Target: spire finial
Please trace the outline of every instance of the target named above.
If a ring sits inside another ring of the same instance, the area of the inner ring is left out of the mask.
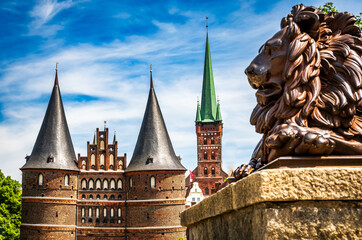
[[[153,89],[153,85],[152,72],[152,64],[150,64],[150,88]]]
[[[206,15],[206,29],[208,33],[208,17]]]
[[[106,125],[107,121],[104,121],[104,129],[106,129]]]
[[[55,68],[56,72],[55,81],[54,85],[58,86],[58,74],[57,76],[58,67],[57,67],[59,63],[57,61],[56,64],[56,70]]]
[[[197,105],[200,105],[199,96],[197,96]]]

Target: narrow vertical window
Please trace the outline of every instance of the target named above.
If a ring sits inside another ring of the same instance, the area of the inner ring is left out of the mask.
[[[212,175],[215,175],[215,168],[213,166],[211,170]]]
[[[131,177],[129,179],[129,187],[132,188],[133,186],[133,181]]]
[[[43,185],[44,179],[43,174],[40,173],[38,176],[38,185],[41,185],[39,186]]]
[[[204,152],[204,159],[207,160],[207,152]]]
[[[64,184],[65,186],[69,186],[69,176],[67,173],[64,177]]]
[[[100,150],[104,150],[105,149],[105,145],[103,139],[100,143]]]
[[[87,187],[87,183],[86,179],[82,179],[81,184],[82,191],[83,189],[84,191]]]
[[[121,160],[119,160],[118,164],[118,168],[121,169],[123,168],[123,161]]]
[[[101,183],[100,179],[97,179],[96,182],[96,189],[99,190],[101,189]]]
[[[122,217],[122,209],[120,208],[118,208],[118,216],[119,218]]]
[[[209,189],[207,188],[205,188],[205,195],[209,195]]]
[[[81,217],[85,217],[85,208],[83,206],[81,209]]]
[[[103,189],[106,190],[108,189],[108,180],[106,179],[104,179],[103,184]]]
[[[94,169],[95,167],[95,156],[93,153],[91,156],[91,168]]]
[[[103,208],[103,217],[107,217],[107,209],[105,208]]]
[[[88,215],[88,217],[92,217],[92,208],[89,208]]]
[[[205,166],[204,171],[204,175],[207,175],[208,174],[208,170]]]
[[[118,179],[117,184],[117,188],[118,190],[122,190],[123,188],[123,181],[120,179]]]
[[[88,185],[89,189],[92,190],[94,189],[94,183],[93,179],[90,179]]]
[[[211,140],[211,144],[214,144],[215,142],[214,138],[212,136]]]
[[[82,162],[82,169],[86,169],[86,161],[84,159]]]
[[[101,154],[100,157],[100,164],[102,170],[104,167],[105,161],[104,154]]]
[[[207,140],[208,139],[204,138],[204,145],[207,145]]]
[[[97,206],[95,214],[96,216],[94,217],[99,218],[100,212],[100,210]]]
[[[109,159],[110,164],[109,162],[110,165],[110,168],[113,169],[114,169],[114,158],[113,154],[110,154]]]
[[[114,190],[115,188],[115,181],[113,178],[110,183],[110,189]]]
[[[150,179],[150,186],[152,189],[156,188],[156,180],[155,176],[151,176]]]
[[[215,152],[212,152],[211,157],[211,159],[215,160]]]
[[[114,208],[111,208],[110,211],[110,217],[114,217]]]

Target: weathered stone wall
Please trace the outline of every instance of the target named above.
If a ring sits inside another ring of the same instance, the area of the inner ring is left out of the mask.
[[[355,168],[341,167],[339,168],[319,168],[285,169],[263,170],[228,186],[210,197],[183,212],[181,216],[181,224],[187,227],[187,236],[189,240],[196,239],[306,239],[362,239],[362,168]]]

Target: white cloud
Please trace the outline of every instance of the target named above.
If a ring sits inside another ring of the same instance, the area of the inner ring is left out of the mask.
[[[53,53],[46,55],[30,55],[10,65],[3,66],[0,84],[0,100],[3,104],[2,113],[6,120],[0,123],[0,135],[7,137],[1,139],[0,148],[1,167],[7,175],[20,179],[20,168],[24,163],[25,153],[30,154],[44,114],[53,83],[55,62],[59,62],[59,80],[68,122],[76,152],[84,155],[86,151],[86,141],[91,141],[96,127],[102,128],[105,119],[111,133],[116,129],[120,152],[128,152],[128,162],[131,158],[138,134],[147,99],[149,79],[149,64],[153,63],[153,76],[156,92],[176,153],[183,157],[182,163],[189,169],[196,167],[196,140],[194,123],[196,110],[196,100],[201,94],[205,37],[204,26],[205,13],[170,9],[172,13],[188,17],[184,24],[152,21],[160,30],[151,36],[126,36],[123,41],[117,39],[104,45],[78,44],[67,47],[54,47]],[[247,8],[241,8],[229,14],[229,20],[221,24],[209,25],[209,36],[216,89],[221,101],[221,109],[224,122],[223,151],[224,170],[226,171],[248,161],[253,150],[260,137],[249,123],[249,117],[255,104],[254,92],[249,85],[243,71],[255,55],[260,45],[278,29],[280,19],[290,11],[292,4],[286,1],[276,4],[274,11],[258,14]],[[59,2],[55,1],[41,1],[33,10],[34,23],[40,26],[46,25],[59,12],[74,5],[72,1]],[[95,99],[91,101],[83,101],[67,100],[69,96],[86,95]],[[43,47],[50,48],[50,44]]]

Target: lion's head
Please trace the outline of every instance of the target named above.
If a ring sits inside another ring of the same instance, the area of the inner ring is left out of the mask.
[[[281,21],[281,29],[259,49],[259,53],[245,71],[251,86],[257,90],[256,96],[258,104],[251,115],[251,123],[256,126],[256,132],[267,134],[277,126],[284,123],[293,123],[305,127],[315,127],[332,129],[347,137],[353,137],[357,135],[362,135],[362,62],[361,55],[362,51],[361,30],[354,24],[356,20],[353,15],[346,13],[331,13],[326,15],[313,7],[306,7],[302,5],[296,5],[288,16]]]

